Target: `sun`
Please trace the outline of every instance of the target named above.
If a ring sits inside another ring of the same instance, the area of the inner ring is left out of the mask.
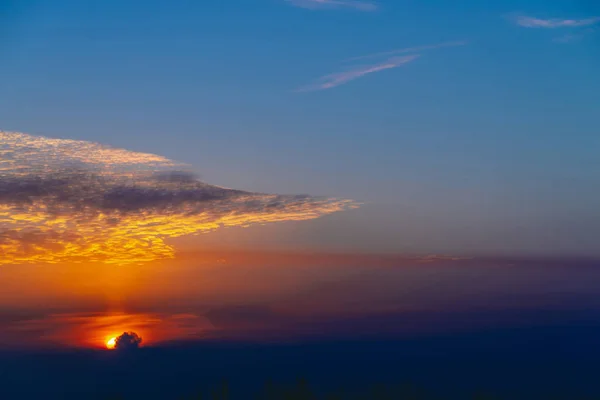
[[[108,339],[106,342],[106,348],[109,349],[114,349],[116,346],[116,337],[115,337]]]

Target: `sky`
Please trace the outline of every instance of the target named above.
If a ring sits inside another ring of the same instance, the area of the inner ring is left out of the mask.
[[[471,1],[458,6],[450,2],[327,2],[278,0],[207,2],[129,1],[59,1],[4,2],[3,16],[0,115],[3,130],[93,142],[161,156],[188,164],[208,183],[257,192],[315,195],[351,199],[365,204],[360,209],[303,225],[282,224],[251,232],[237,232],[213,239],[231,246],[347,251],[473,254],[598,255],[595,239],[600,232],[597,149],[598,61],[598,6],[586,1],[507,1],[492,5]]]
[[[14,329],[0,334],[6,340],[24,341],[23,331],[38,339],[41,325],[67,343],[80,329],[96,331],[83,342],[98,345],[118,326],[133,325],[152,341],[184,337],[228,321],[284,321],[295,328],[310,311],[358,319],[368,312],[396,314],[405,307],[432,310],[444,306],[470,310],[474,304],[492,304],[515,285],[531,295],[527,282],[534,277],[544,305],[556,304],[556,291],[575,296],[573,305],[594,294],[596,273],[593,268],[565,283],[570,260],[600,257],[600,176],[598,116],[600,101],[600,6],[591,1],[506,1],[490,4],[481,2],[320,0],[138,1],[0,1],[0,252],[0,278],[12,289],[0,292],[0,305]],[[498,266],[527,265],[527,271],[540,271],[532,256],[561,264],[545,276],[499,272]],[[484,265],[484,278],[471,289],[463,284],[479,273],[475,265]],[[398,290],[422,295],[385,303]],[[311,305],[299,299],[318,293]],[[457,290],[437,294],[439,285]],[[510,308],[512,298],[498,303]],[[325,285],[342,280],[348,285]],[[399,272],[388,268],[407,265]],[[172,308],[160,308],[169,299]]]

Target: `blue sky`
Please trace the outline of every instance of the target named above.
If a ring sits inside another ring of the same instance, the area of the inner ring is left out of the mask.
[[[227,187],[278,193],[303,193],[349,198],[366,203],[361,209],[308,222],[220,232],[201,239],[203,244],[314,248],[361,251],[529,254],[600,255],[596,239],[600,233],[600,163],[599,158],[600,52],[600,6],[586,1],[529,1],[477,2],[423,1],[331,2],[271,0],[239,1],[54,1],[18,1],[3,8],[0,42],[0,129],[57,137],[95,141],[132,150],[155,153],[193,165],[206,181]],[[373,54],[425,46],[432,48],[368,57]]]

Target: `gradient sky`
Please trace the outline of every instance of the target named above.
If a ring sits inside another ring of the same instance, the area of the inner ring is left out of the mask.
[[[140,333],[150,345],[212,336],[268,340],[277,336],[390,334],[567,321],[575,314],[597,321],[599,264],[586,256],[600,257],[600,129],[600,3],[589,1],[536,1],[468,2],[378,0],[133,1],[133,0],[0,1],[0,342],[5,346],[54,344],[100,347],[111,337],[127,329]],[[180,163],[189,165],[208,186],[187,175],[168,175]],[[221,224],[236,226],[196,236]]]
[[[0,19],[0,129],[46,136],[90,141],[163,156],[193,165],[204,181],[226,187],[272,193],[304,193],[352,199],[365,203],[360,209],[328,216],[318,220],[221,231],[198,238],[181,240],[183,247],[242,247],[311,249],[374,252],[476,254],[600,255],[597,239],[600,235],[600,163],[599,159],[600,65],[600,6],[592,1],[504,1],[495,3],[432,1],[333,1],[327,2],[274,0],[201,2],[107,0],[103,1],[2,1]]]

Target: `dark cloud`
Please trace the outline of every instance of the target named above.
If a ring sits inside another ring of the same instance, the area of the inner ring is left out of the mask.
[[[186,183],[193,183],[198,181],[199,177],[195,174],[185,171],[162,171],[154,173],[153,178],[158,181],[175,182]]]
[[[115,343],[115,349],[121,351],[129,351],[133,350],[138,349],[142,342],[142,338],[134,332],[125,332],[117,337]]]

